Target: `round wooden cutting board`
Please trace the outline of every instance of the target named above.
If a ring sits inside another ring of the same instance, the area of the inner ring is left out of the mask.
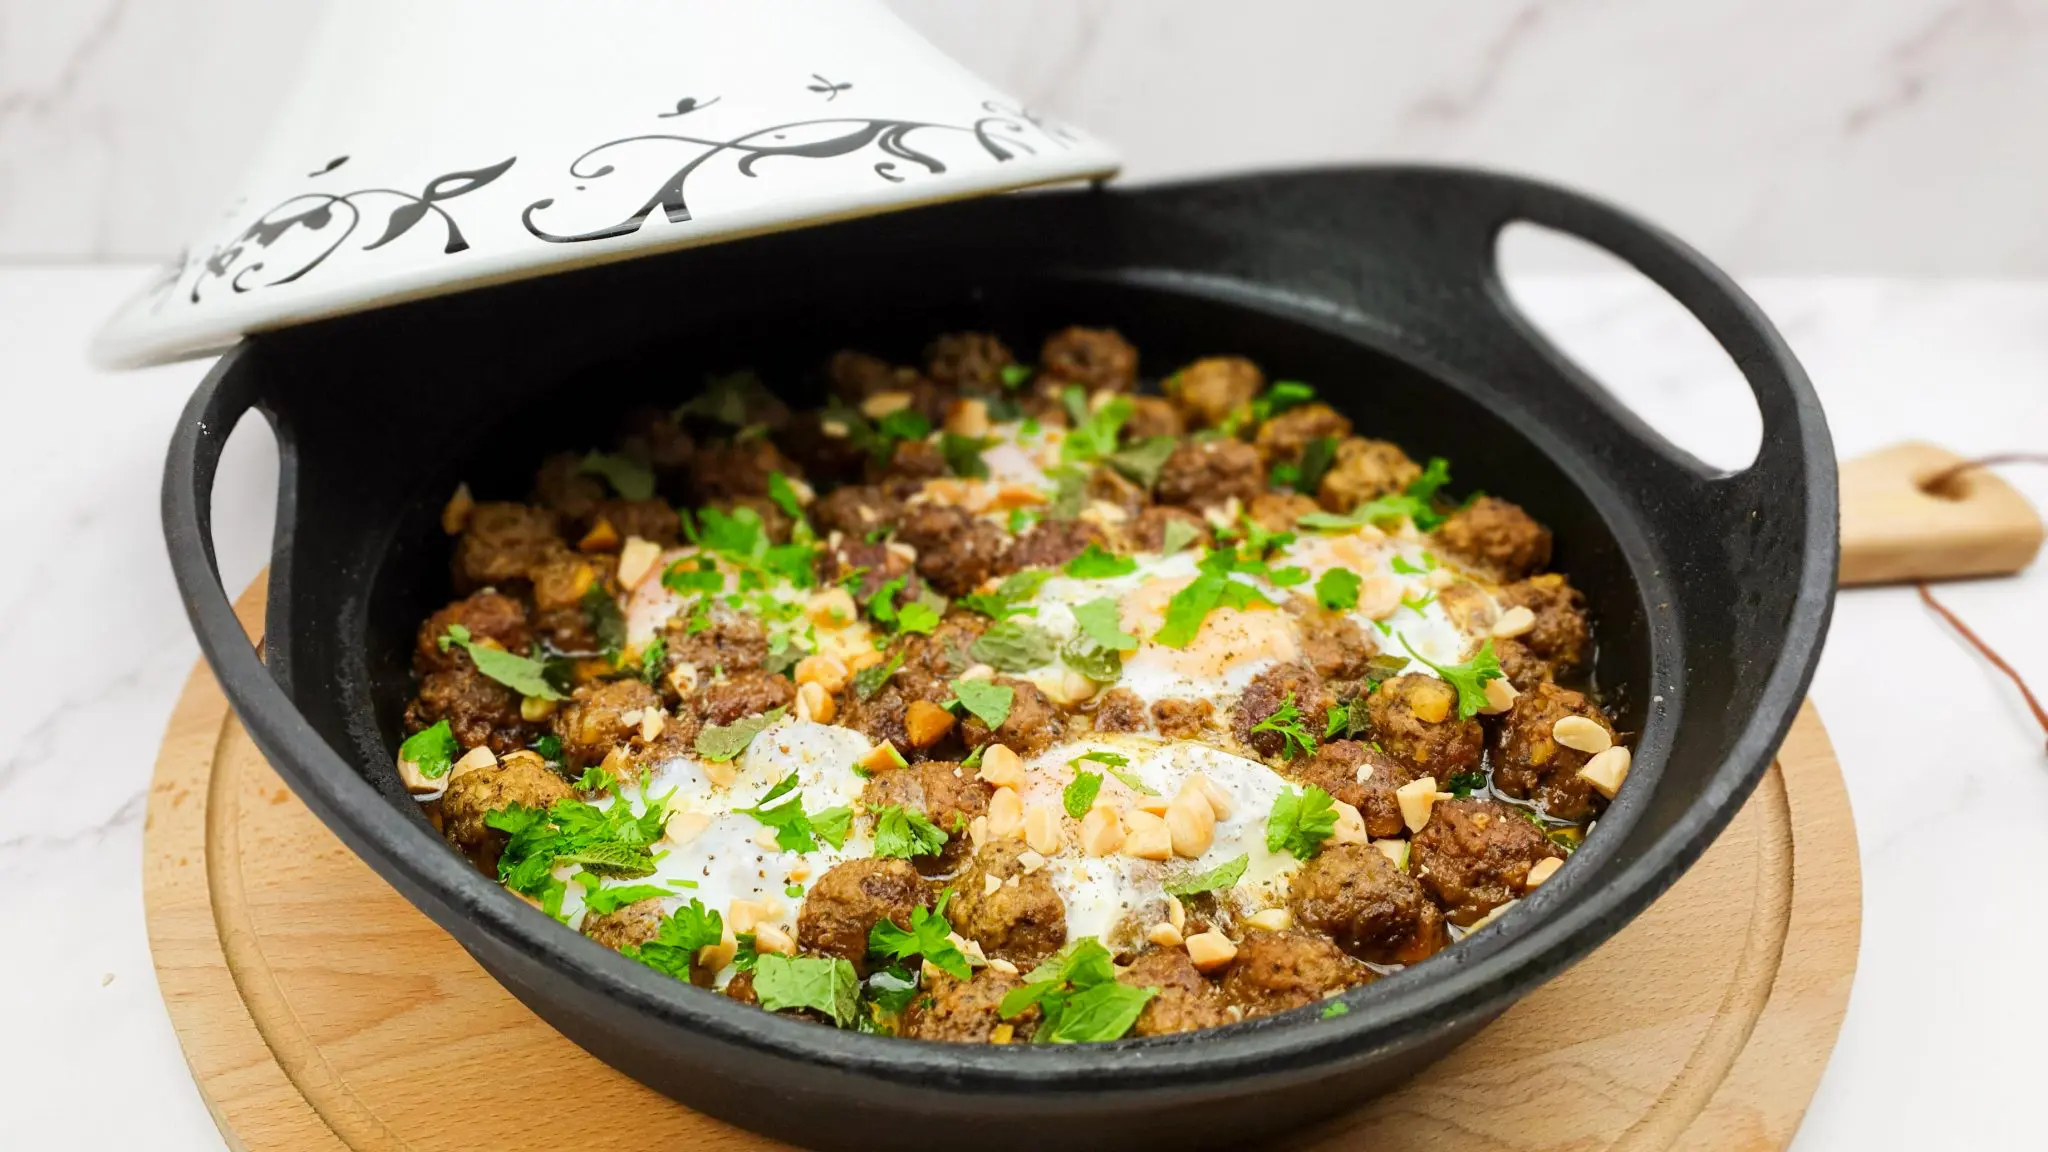
[[[168,727],[150,796],[144,860],[148,921],[160,987],[196,1080],[230,1146],[255,1150],[542,1149],[577,1152],[602,1148],[767,1149],[775,1143],[686,1110],[585,1054],[500,989],[461,948],[355,858],[283,785],[238,725],[204,666],[194,671]],[[1808,705],[1754,796],[1701,861],[1631,926],[1411,1085],[1289,1145],[1298,1148],[1399,1150],[1781,1149],[1791,1140],[1834,1045],[1855,970],[1860,922],[1860,877],[1854,828],[1838,767],[1818,717]],[[261,619],[260,590],[241,600],[244,623]]]

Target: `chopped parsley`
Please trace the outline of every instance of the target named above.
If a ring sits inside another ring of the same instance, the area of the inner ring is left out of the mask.
[[[1073,779],[1062,792],[1063,807],[1071,818],[1079,820],[1085,816],[1099,793],[1102,782],[1102,774],[1077,768]]]
[[[523,657],[474,640],[465,625],[452,624],[438,640],[438,646],[444,652],[454,645],[463,648],[483,675],[525,696],[551,700],[561,700],[567,697],[547,679],[545,663],[541,660]]]
[[[822,837],[837,847],[842,847],[852,814],[848,807],[823,810],[814,817],[804,811],[796,770],[791,772],[767,791],[754,807],[734,809],[737,813],[751,816],[760,823],[775,830],[777,846],[786,851],[806,853],[818,850],[817,838]]]
[[[1414,659],[1426,665],[1457,690],[1459,719],[1468,721],[1486,704],[1485,683],[1490,680],[1504,678],[1504,672],[1495,653],[1492,640],[1488,638],[1473,657],[1462,663],[1446,665],[1435,664],[1420,655],[1408,642],[1405,633],[1401,638],[1403,645]]]
[[[794,488],[787,477],[779,471],[771,471],[767,484],[767,495],[778,508],[793,521],[805,521],[802,505]]]
[[[1014,701],[1015,691],[1012,687],[984,680],[956,679],[948,682],[958,701],[967,711],[980,720],[992,731],[1001,727],[1008,718]]]
[[[1181,897],[1207,892],[1232,888],[1239,882],[1248,866],[1248,855],[1240,855],[1210,870],[1180,879],[1166,882],[1163,889],[1170,895]]]
[[[1316,580],[1315,593],[1319,604],[1324,608],[1336,611],[1347,611],[1357,606],[1362,580],[1355,572],[1340,568],[1331,568]]]
[[[729,510],[708,506],[698,509],[693,517],[686,513],[680,518],[684,534],[691,542],[740,568],[739,588],[744,591],[772,587],[784,581],[800,589],[815,585],[815,544],[807,542],[774,545],[758,510],[742,505]]]
[[[437,779],[447,774],[459,749],[459,743],[453,735],[450,723],[446,718],[410,736],[400,746],[399,759],[412,763],[421,775],[428,779]]]
[[[1284,462],[1274,465],[1269,474],[1269,482],[1274,486],[1291,488],[1299,492],[1314,494],[1323,477],[1335,462],[1337,440],[1328,436],[1312,439],[1304,446],[1299,462]]]
[[[972,659],[1006,672],[1022,672],[1049,664],[1057,652],[1057,642],[1051,633],[1036,624],[1017,620],[999,620],[988,628],[974,642],[968,651]]]
[[[585,770],[572,786],[581,792],[592,793],[611,793],[617,789],[618,782],[614,776],[601,765],[593,765]]]
[[[1013,363],[1004,366],[998,371],[1004,388],[1015,389],[1030,381],[1035,373],[1035,369],[1031,366]]]
[[[529,747],[540,755],[551,766],[557,766],[563,763],[564,755],[559,737],[552,733],[545,733],[536,739]]]
[[[1252,401],[1251,414],[1253,420],[1262,423],[1287,410],[1313,400],[1316,394],[1313,387],[1303,382],[1283,380],[1273,382],[1266,391]]]
[[[1136,571],[1137,563],[1133,558],[1112,554],[1091,541],[1082,552],[1067,563],[1064,568],[1067,575],[1079,579],[1106,579],[1124,576]]]
[[[1329,1000],[1320,1012],[1320,1019],[1327,1020],[1342,1016],[1348,1013],[1350,1009],[1346,1003],[1340,1000]]]
[[[583,473],[600,475],[623,499],[635,501],[651,499],[655,492],[655,481],[652,471],[645,462],[624,455],[590,452],[581,461],[578,470]]]
[[[1073,418],[1074,427],[1061,442],[1061,459],[1068,463],[1086,462],[1109,457],[1117,451],[1119,433],[1134,412],[1134,405],[1128,397],[1115,396],[1093,413],[1088,413],[1085,396],[1078,387],[1069,387],[1062,396]]]
[[[695,750],[700,757],[715,762],[730,761],[744,753],[755,737],[781,719],[788,709],[779,707],[768,712],[744,718],[729,725],[705,724],[698,734],[695,743]]]
[[[677,908],[674,913],[661,919],[656,937],[644,944],[621,949],[624,955],[675,978],[688,981],[694,956],[702,949],[722,943],[725,930],[720,912],[706,908],[700,899],[692,898],[687,905]]]
[[[1076,605],[1071,609],[1079,629],[1063,654],[1068,664],[1091,679],[1104,683],[1112,682],[1121,675],[1124,653],[1137,650],[1138,639],[1122,630],[1120,608],[1113,598],[1103,597]]]
[[[1353,531],[1369,524],[1394,523],[1405,517],[1410,520],[1419,532],[1433,531],[1446,517],[1435,509],[1434,500],[1438,492],[1450,479],[1448,463],[1439,456],[1431,459],[1421,475],[1402,492],[1379,497],[1360,505],[1348,514],[1340,515],[1324,512],[1309,513],[1297,518],[1296,525],[1321,531]]]
[[[1432,553],[1425,551],[1420,554],[1424,564],[1419,566],[1407,560],[1406,557],[1398,554],[1392,558],[1391,567],[1395,573],[1405,575],[1425,575],[1438,567],[1438,561]]]
[[[598,916],[607,916],[627,905],[650,899],[664,898],[673,894],[666,888],[659,885],[640,884],[609,887],[596,887],[589,890],[584,902],[586,914]],[[576,874],[579,881],[587,877],[594,879],[593,874],[586,872]]]
[[[922,811],[891,805],[877,808],[873,852],[876,857],[908,858],[937,855],[942,851],[949,838],[946,832],[931,821]]]
[[[1470,769],[1452,773],[1447,779],[1445,790],[1460,798],[1464,798],[1485,790],[1488,784],[1486,773],[1482,770]]]
[[[1220,606],[1240,609],[1270,602],[1252,586],[1230,579],[1230,573],[1239,570],[1239,560],[1235,549],[1214,549],[1201,561],[1197,577],[1174,594],[1168,603],[1163,625],[1153,639],[1164,646],[1180,649],[1192,642],[1210,611]]]
[[[652,874],[655,866],[650,846],[661,834],[665,803],[659,800],[647,802],[644,812],[636,817],[623,798],[603,808],[565,797],[544,811],[516,803],[486,814],[485,825],[508,835],[498,862],[499,879],[506,888],[540,899],[544,910],[559,918],[564,886],[552,873],[561,865],[577,865],[603,876],[630,879]]]
[[[972,978],[972,969],[969,959],[950,939],[953,929],[943,913],[953,893],[948,889],[941,893],[933,909],[915,908],[911,915],[911,926],[907,931],[885,918],[876,920],[869,934],[869,951],[873,955],[892,960],[908,960],[919,957],[958,979],[965,980]]]
[[[1282,736],[1282,751],[1285,758],[1293,759],[1314,753],[1316,741],[1305,725],[1303,715],[1297,703],[1293,692],[1289,691],[1284,696],[1280,707],[1252,727],[1252,733],[1273,733]]]
[[[1331,795],[1319,788],[1309,785],[1303,792],[1286,789],[1277,797],[1267,823],[1266,844],[1269,851],[1277,853],[1285,851],[1303,860],[1311,859],[1318,853],[1323,842],[1334,834],[1337,818]]]
[[[1118,1039],[1128,1033],[1148,1002],[1159,993],[1157,988],[1129,986],[1118,981],[1110,953],[1095,937],[1085,937],[1066,946],[1026,975],[1023,983],[1005,995],[998,1010],[1005,1019],[1015,1019],[1036,1005],[1044,1019],[1035,1034],[1036,1041],[1054,1043],[1098,1042]]]
[[[774,953],[758,953],[753,970],[754,987],[760,1006],[768,1011],[811,1010],[827,1016],[840,1028],[852,1028],[857,1020],[860,982],[852,964],[843,958],[789,957]]]

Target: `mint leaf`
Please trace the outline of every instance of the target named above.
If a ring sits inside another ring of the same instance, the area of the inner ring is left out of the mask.
[[[803,807],[798,789],[798,773],[793,770],[766,793],[753,807],[734,809],[737,813],[751,816],[760,823],[775,830],[777,846],[783,850],[804,853],[818,850],[812,824]]]
[[[1248,866],[1248,856],[1242,854],[1210,870],[1178,880],[1165,882],[1164,889],[1170,895],[1181,897],[1207,892],[1232,888],[1239,882]]]
[[[899,647],[885,663],[870,665],[856,672],[853,678],[853,684],[856,695],[863,701],[872,698],[903,665],[905,658],[903,650]]]
[[[1315,592],[1319,604],[1324,608],[1336,611],[1349,611],[1357,606],[1362,579],[1354,572],[1340,568],[1333,568],[1323,573],[1316,581]]]
[[[1267,823],[1266,845],[1270,852],[1286,851],[1302,860],[1312,859],[1319,851],[1321,844],[1333,834],[1337,818],[1331,796],[1320,788],[1309,786],[1302,793],[1287,789],[1277,797]]]
[[[1138,639],[1122,630],[1120,605],[1113,598],[1103,597],[1073,606],[1072,612],[1082,634],[1099,647],[1121,652],[1135,651],[1139,645]]]
[[[970,658],[1005,672],[1022,672],[1049,664],[1058,650],[1053,635],[1039,625],[1013,620],[1000,620],[988,628],[970,647]]]
[[[579,472],[601,475],[620,497],[635,501],[651,499],[655,492],[655,481],[651,469],[643,462],[622,455],[590,452],[581,460]]]
[[[1137,563],[1133,558],[1114,555],[1091,541],[1082,552],[1067,563],[1064,568],[1066,574],[1077,579],[1106,579],[1124,576],[1136,571]]]
[[[969,478],[986,478],[991,474],[983,457],[984,451],[997,442],[992,439],[962,436],[947,431],[940,436],[939,449],[949,469],[954,475]]]
[[[836,850],[843,848],[850,829],[853,811],[849,806],[835,806],[809,815],[811,826],[817,838],[824,841]]]
[[[440,646],[444,651],[451,645],[460,646],[467,652],[479,671],[487,677],[525,696],[551,700],[567,699],[547,680],[543,662],[473,641],[469,630],[461,624],[453,624],[439,640]]]
[[[622,954],[675,978],[688,981],[691,963],[699,950],[722,943],[724,932],[722,917],[716,910],[707,910],[700,899],[692,898],[688,904],[662,919],[656,937],[645,944],[622,949]]]
[[[794,521],[804,521],[804,516],[802,505],[794,488],[784,474],[779,471],[771,471],[768,479],[767,490],[768,497],[788,516]]]
[[[942,893],[936,906],[932,909],[914,908],[911,915],[911,926],[907,931],[886,918],[875,921],[869,935],[869,952],[886,959],[907,961],[913,958],[921,958],[960,980],[972,979],[972,969],[969,959],[950,939],[953,929],[944,914],[945,907],[952,894],[950,889]]]
[[[1172,555],[1201,537],[1201,529],[1186,520],[1175,518],[1166,521],[1162,533],[1161,555]]]
[[[695,750],[700,757],[715,762],[729,761],[744,753],[755,737],[767,728],[782,719],[788,709],[779,707],[769,712],[741,719],[730,725],[707,724],[700,731],[695,742]]]
[[[1296,466],[1296,475],[1292,486],[1298,491],[1313,494],[1317,489],[1321,480],[1335,462],[1337,442],[1334,438],[1325,436],[1312,439],[1304,448],[1299,462]]]
[[[1099,792],[1102,782],[1102,774],[1077,769],[1074,780],[1062,791],[1063,807],[1071,818],[1081,820],[1092,806]]]
[[[437,780],[448,772],[459,749],[459,743],[453,735],[450,722],[445,718],[409,737],[400,746],[399,759],[412,763],[423,777]]]
[[[580,606],[602,653],[615,661],[626,643],[627,629],[624,614],[615,598],[599,583],[593,583],[580,599]]]
[[[984,680],[954,679],[948,682],[960,703],[992,731],[1000,727],[1007,720],[1014,700],[1015,692],[1012,687]]]
[[[667,888],[657,885],[640,884],[597,888],[587,895],[584,904],[586,912],[591,915],[606,916],[615,912],[621,907],[647,899],[664,898],[673,895]],[[581,873],[579,878],[589,873]]]
[[[993,594],[976,593],[963,596],[954,601],[957,606],[1000,621],[1014,615],[1029,615],[1036,611],[1027,604],[1054,573],[1047,569],[1027,569],[1008,576]]]
[[[761,1008],[771,1011],[808,1009],[828,1016],[841,1028],[852,1027],[857,1021],[859,980],[851,963],[843,958],[789,957],[774,953],[758,953],[754,969],[754,986]]]
[[[1035,1035],[1039,1041],[1054,1043],[1102,1042],[1118,1039],[1130,1031],[1150,1000],[1158,994],[1158,988],[1138,987],[1112,981],[1093,985],[1068,997],[1056,1020],[1052,1020]]]
[[[1180,444],[1177,437],[1163,435],[1150,437],[1112,453],[1105,461],[1109,466],[1133,482],[1148,489],[1154,487],[1167,460]]]

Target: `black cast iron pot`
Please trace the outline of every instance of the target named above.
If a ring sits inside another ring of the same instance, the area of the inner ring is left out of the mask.
[[[552,276],[257,336],[224,358],[191,400],[168,458],[163,512],[174,569],[203,648],[244,725],[300,797],[346,842],[536,1012],[602,1059],[694,1108],[776,1136],[831,1148],[1236,1146],[1337,1112],[1412,1075],[1621,928],[1696,859],[1765,771],[1804,694],[1830,614],[1837,556],[1835,467],[1821,411],[1802,371],[1770,323],[1730,281],[1679,241],[1600,202],[1518,179],[1446,169],[1355,168],[1240,177],[1141,190],[1092,190],[973,201]],[[440,841],[393,773],[414,627],[447,597],[448,543],[436,515],[456,481],[515,498],[544,450],[598,443],[635,399],[679,400],[706,372],[750,364],[786,383],[841,345],[909,359],[934,332],[993,328],[1021,348],[1066,323],[1116,326],[1134,340],[1153,376],[1205,353],[1243,353],[1281,377],[1309,380],[1368,432],[1453,461],[1458,489],[1506,493],[1557,532],[1557,563],[1589,596],[1600,642],[1595,666],[1620,728],[1642,733],[1629,784],[1569,867],[1481,934],[1413,969],[1346,994],[1349,1014],[1323,1020],[1314,1010],[1178,1037],[1079,1047],[939,1045],[848,1033],[770,1015],[673,981],[564,929],[498,887]],[[1499,230],[1520,219],[1581,236],[1621,256],[1689,308],[1742,368],[1762,412],[1764,441],[1750,469],[1720,475],[1665,443],[1542,341],[1506,301],[1494,261]],[[261,663],[217,582],[207,511],[219,454],[234,424],[253,406],[273,422],[284,461]]]

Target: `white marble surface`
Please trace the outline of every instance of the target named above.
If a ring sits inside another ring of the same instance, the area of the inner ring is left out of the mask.
[[[1257,165],[1398,158],[1474,162],[1545,175],[1618,199],[1676,229],[1730,268],[1749,274],[2048,275],[2048,232],[2037,223],[2048,174],[2038,115],[2048,98],[2048,0],[1723,0],[1465,0],[1459,3],[1357,3],[1346,0],[1124,0],[890,0],[918,28],[999,86],[1121,143],[1139,180]],[[238,170],[266,128],[319,6],[314,0],[0,0],[0,258],[165,257],[237,193]],[[448,45],[449,59],[491,51],[493,28]],[[345,150],[318,143],[312,164]]]
[[[16,546],[0,573],[0,868],[15,881],[0,956],[0,1106],[7,1148],[219,1149],[222,1145],[186,1075],[154,985],[142,920],[139,879],[142,798],[161,728],[195,652],[162,553],[155,510],[162,445],[202,364],[111,377],[85,368],[79,351],[89,329],[140,276],[139,268],[0,271],[0,410],[7,413],[10,490],[0,504],[0,536]],[[1903,591],[1844,594],[1814,692],[1840,752],[1859,825],[1866,897],[1861,965],[1841,1043],[1798,1142],[1801,1149],[2038,1147],[2034,1122],[2048,1001],[2035,993],[2048,930],[2031,894],[2048,848],[2048,757],[2018,698]],[[2048,443],[2048,284],[1758,280],[1749,285],[1799,350],[1827,402],[1839,451],[1849,455],[1917,435],[1972,453]],[[1523,296],[1650,418],[1715,451],[1741,451],[1742,406],[1711,386],[1712,358],[1690,358],[1678,328],[1624,284],[1575,277],[1525,282]],[[2048,684],[2048,565],[2016,580],[1948,586],[1947,599],[2039,684]],[[259,438],[236,442],[222,474],[218,530],[228,580],[239,588],[263,562],[275,465]],[[2048,507],[2048,471],[2010,477]]]

